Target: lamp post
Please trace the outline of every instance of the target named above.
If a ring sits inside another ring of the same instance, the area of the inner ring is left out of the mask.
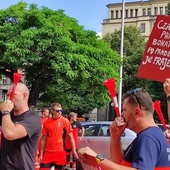
[[[122,16],[121,21],[121,38],[120,53],[121,59],[120,72],[120,76],[119,74],[120,78],[119,90],[118,101],[119,109],[121,112],[121,108],[122,94],[122,81],[123,67],[123,51],[124,37],[124,23],[125,9],[125,0],[122,0],[122,14],[121,18]]]

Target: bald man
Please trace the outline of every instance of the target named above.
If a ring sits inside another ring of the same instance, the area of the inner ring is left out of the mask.
[[[7,100],[0,105],[0,109],[2,116],[2,129],[3,133],[2,140],[1,161],[1,165],[0,169],[3,170],[10,170],[14,169],[17,170],[33,170],[35,166],[35,156],[38,143],[41,131],[41,121],[39,116],[35,114],[32,110],[30,110],[28,105],[29,91],[26,85],[22,83],[18,83],[14,92],[13,98],[11,100]],[[8,99],[9,97],[13,86],[12,84],[7,93]]]

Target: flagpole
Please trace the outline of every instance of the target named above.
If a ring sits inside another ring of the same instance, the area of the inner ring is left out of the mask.
[[[122,14],[121,18],[122,16],[121,21],[121,38],[120,53],[121,60],[120,71],[120,76],[119,74],[120,78],[119,91],[118,97],[118,101],[119,109],[121,112],[122,98],[122,83],[123,79],[122,81],[123,69],[123,52],[124,36],[124,24],[125,8],[125,0],[122,0]]]

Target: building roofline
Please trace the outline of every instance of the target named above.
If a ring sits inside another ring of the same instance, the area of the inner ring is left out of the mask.
[[[140,3],[151,2],[153,0],[142,0],[138,1],[133,1],[125,2],[125,4],[131,4]],[[106,7],[110,6],[111,5],[119,5],[123,3],[121,2],[119,3],[115,3],[107,4]]]

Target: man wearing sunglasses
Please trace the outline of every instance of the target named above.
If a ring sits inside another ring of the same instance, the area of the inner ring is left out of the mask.
[[[142,89],[136,89],[130,92],[129,92],[124,95],[123,108],[122,116],[125,122],[124,125],[120,126],[118,125],[117,118],[113,122],[110,127],[110,133],[111,137],[110,141],[111,147],[111,161],[106,159],[99,154],[96,153],[89,148],[83,148],[79,150],[79,154],[82,159],[86,159],[86,156],[89,155],[96,157],[97,162],[99,166],[102,170],[170,170],[170,147],[167,140],[162,131],[155,123],[153,117],[154,110],[153,103],[152,99],[146,91]],[[126,127],[134,131],[137,135],[137,136],[127,149],[124,152],[121,146],[121,136]]]
[[[50,169],[53,165],[55,168],[55,170],[63,170],[66,162],[66,153],[64,149],[63,139],[63,135],[64,131],[65,130],[69,137],[72,145],[72,151],[74,155],[76,158],[78,157],[76,151],[74,140],[72,132],[72,128],[70,123],[68,119],[62,116],[62,109],[61,104],[57,103],[53,103],[51,106],[52,118],[50,118],[47,120],[45,122],[43,126],[41,142],[40,157],[40,159],[39,159],[41,163],[40,166],[40,170],[50,170]]]

